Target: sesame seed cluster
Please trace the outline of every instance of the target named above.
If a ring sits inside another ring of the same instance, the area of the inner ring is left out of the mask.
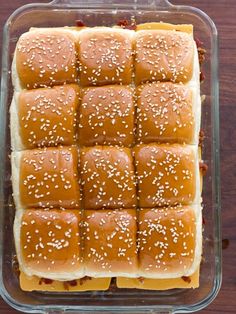
[[[193,106],[193,93],[191,88],[184,84],[193,77],[193,39],[186,33],[173,31],[153,30],[140,31],[106,28],[95,28],[76,31],[34,31],[24,34],[19,40],[16,50],[16,68],[22,89],[15,97],[11,117],[17,115],[19,139],[12,132],[12,164],[17,166],[14,173],[18,173],[18,182],[12,187],[17,210],[15,228],[19,243],[17,254],[22,271],[28,274],[58,280],[73,280],[84,276],[97,277],[121,276],[126,277],[168,278],[188,275],[195,258],[197,216],[195,207],[198,184],[198,160],[195,142],[196,124]]]
[[[136,85],[149,81],[170,81],[178,83],[186,83],[191,79],[193,72],[192,68],[194,45],[192,36],[184,32],[165,30],[141,30],[136,32],[131,30],[103,27],[105,28],[86,28],[81,31],[71,31],[67,29],[61,30],[52,29],[46,31],[34,30],[22,35],[17,44],[16,59],[16,66],[20,81],[22,87],[29,89],[33,88],[50,86],[68,83],[76,82],[78,77],[82,86],[86,86],[114,84],[121,84],[126,85],[131,83],[134,75]]]

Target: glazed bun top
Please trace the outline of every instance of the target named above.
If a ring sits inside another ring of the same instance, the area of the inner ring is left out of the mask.
[[[136,84],[148,81],[171,81],[176,83],[189,81],[192,77],[193,72],[194,50],[194,41],[191,35],[184,32],[161,30],[141,30],[136,33],[135,40],[136,55],[135,60],[135,66]]]
[[[41,30],[37,29],[26,33],[21,36],[17,44],[16,51],[16,66],[20,82],[23,88],[32,89],[32,88],[43,87],[75,82],[77,77],[77,57],[75,39],[71,33],[63,30]]]

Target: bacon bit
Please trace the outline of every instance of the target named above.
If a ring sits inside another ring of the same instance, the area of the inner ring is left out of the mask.
[[[205,57],[206,53],[206,49],[204,49],[203,42],[199,40],[201,39],[195,38],[196,46],[197,44],[197,48],[199,60],[199,62],[200,65],[201,67],[206,58]],[[200,77],[200,82],[204,81],[205,77],[204,73],[203,72],[201,68]]]
[[[85,27],[86,26],[82,20],[76,20],[76,26],[79,27]]]
[[[197,48],[199,48],[203,47],[203,43],[200,39],[196,37],[195,39],[194,37],[195,43],[196,41]]]
[[[222,242],[222,249],[224,250],[228,248],[230,243],[229,239],[223,239]]]
[[[70,285],[71,286],[73,287],[77,286],[78,283],[77,280],[72,280],[70,281],[64,281],[63,284],[65,290],[69,290]]]
[[[200,82],[203,82],[205,80],[205,76],[202,70],[200,73]]]
[[[116,279],[114,276],[111,280],[109,288],[109,291],[113,291],[112,292],[116,290],[117,286],[116,285]]]
[[[206,50],[203,48],[198,48],[198,50],[197,48],[198,52],[199,62],[201,66],[202,64],[205,60],[205,58]]]
[[[199,133],[199,146],[202,146],[203,142],[205,138],[205,132],[201,129]]]
[[[125,29],[136,30],[136,26],[137,28],[135,21],[132,21],[132,22],[125,19],[119,21],[118,20],[117,25]]]
[[[63,283],[64,289],[68,291],[69,290],[69,286],[68,281],[64,281]]]
[[[205,225],[206,225],[206,221],[204,217],[202,217],[202,224]]]
[[[90,280],[92,280],[92,277],[86,276],[84,277],[79,279],[79,284],[82,285],[87,281]]]
[[[203,162],[199,162],[199,168],[202,173],[203,177],[205,175],[208,169],[208,165],[207,164]]]
[[[52,284],[53,282],[53,280],[45,278],[41,278],[39,281],[39,285],[42,285],[43,283],[46,284]]]
[[[191,283],[191,278],[187,276],[182,276],[181,279],[189,284]]]
[[[138,281],[142,284],[144,283],[144,279],[146,278],[143,277],[138,277]]]
[[[119,26],[124,27],[124,28],[130,24],[131,23],[127,20],[124,19],[117,22],[118,27]]]
[[[199,58],[199,63],[202,64],[205,59],[206,49],[204,49],[204,46],[202,41],[199,40],[201,39],[195,38],[195,40],[197,47]]]
[[[77,286],[77,280],[70,280],[72,281],[68,281],[68,284],[73,287],[76,286]]]

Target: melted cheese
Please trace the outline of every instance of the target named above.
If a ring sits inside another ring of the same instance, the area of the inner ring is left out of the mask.
[[[162,30],[173,30],[185,32],[191,34],[193,34],[193,25],[189,24],[175,24],[177,25],[166,23],[161,23],[163,22],[157,23],[154,22],[150,23],[146,23],[137,25],[136,31],[143,30],[151,30],[155,29]]]
[[[188,282],[187,280],[183,280],[182,278],[162,279],[151,279],[145,278],[147,279],[140,280],[136,278],[130,278],[118,277],[116,281],[117,287],[120,288],[134,288],[138,289],[155,290],[165,290],[179,288],[198,288],[199,286],[199,267],[198,270],[192,275],[188,277],[192,281]]]
[[[87,280],[80,284],[80,280],[77,280],[77,285],[73,285],[63,283],[63,281],[53,281],[52,283],[48,284],[47,284],[43,282],[40,284],[40,278],[39,278],[35,276],[28,276],[22,272],[21,272],[19,277],[20,281],[20,286],[23,291],[42,291],[61,292],[65,291],[66,292],[72,291],[76,292],[89,291],[104,291],[108,289],[110,285],[111,278],[92,278],[91,280]]]

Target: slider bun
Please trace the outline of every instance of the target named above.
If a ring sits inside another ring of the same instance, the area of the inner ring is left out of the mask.
[[[139,236],[138,240],[139,246],[139,275],[146,278],[160,279],[163,278],[178,278],[182,276],[190,276],[196,271],[200,264],[202,251],[202,229],[201,210],[200,206],[180,206],[165,208],[141,208],[139,212]]]
[[[197,148],[194,146],[185,146],[176,144],[170,145],[164,144],[160,145],[153,143],[152,144],[142,145],[137,145],[134,150],[135,154],[136,174],[137,174],[139,202],[140,207],[152,207],[169,205],[184,204],[184,205],[191,204],[199,194],[200,189],[199,174],[199,169],[197,152]]]
[[[11,69],[11,76],[12,82],[14,89],[15,92],[18,92],[22,90],[22,86],[17,72],[16,63],[16,49],[15,49],[12,62]]]
[[[20,150],[24,149],[24,147],[21,136],[20,137],[19,114],[19,108],[18,104],[19,96],[20,93],[15,91],[13,95],[12,100],[10,107],[10,124],[11,144],[11,148],[13,151],[16,150]]]
[[[118,145],[131,146],[134,139],[134,102],[131,88],[127,86],[122,86],[113,85],[109,86],[97,87],[83,89],[81,106],[80,107],[79,141],[80,145],[90,146],[99,145]]]
[[[183,85],[176,84],[169,82],[163,83],[155,83],[143,85],[137,89],[137,127],[138,141],[142,143],[158,142],[161,143],[193,143],[195,132],[195,121],[193,111],[193,99],[192,90]]]
[[[79,208],[80,194],[78,180],[78,173],[77,169],[78,165],[78,155],[76,147],[60,147],[58,148],[50,148],[27,150],[19,152],[13,152],[11,156],[12,164],[12,171],[13,193],[16,209],[21,207],[26,208],[42,207],[51,208],[55,207],[62,208]]]
[[[14,225],[14,232],[17,254],[20,270],[29,276],[36,276],[56,280],[74,280],[72,279],[83,277],[83,268],[81,262],[81,241],[79,232],[80,218],[80,213],[76,210],[71,210],[63,211],[53,209],[49,211],[38,209],[18,210],[16,214]]]
[[[124,84],[130,84],[132,76],[133,48],[133,36],[134,32],[129,30],[111,28],[101,27],[81,30],[78,34],[79,39],[78,44],[79,53],[78,54],[80,66],[80,81],[82,86],[101,85],[121,83]]]
[[[136,209],[122,209],[120,210],[85,210],[84,215],[84,253],[85,275],[93,277],[110,277],[117,276],[136,277],[138,264],[137,256],[136,237],[137,228],[136,221]]]
[[[28,89],[62,84],[66,83],[75,82],[77,77],[77,67],[75,38],[71,32],[60,30],[42,30],[38,29],[23,34],[17,43],[15,60],[17,73],[22,87]],[[17,80],[15,73],[13,79]]]
[[[159,81],[186,82],[191,79],[193,72],[194,42],[192,35],[183,32],[167,30],[143,30],[136,32],[135,37],[136,54],[135,61],[135,78],[136,84],[140,84],[141,82],[152,81]]]
[[[134,170],[130,148],[123,148],[104,146],[94,146],[96,147],[85,148],[81,149],[80,161],[81,165],[81,171],[83,194],[84,207],[87,209],[116,208],[130,208],[136,206],[136,194]]]
[[[47,146],[72,145],[76,140],[76,118],[79,99],[79,87],[76,85],[65,85],[63,86],[56,86],[52,88],[43,88],[27,91],[29,90],[24,90],[14,96],[11,108],[11,122],[12,130],[11,134],[12,138],[12,146],[13,150],[17,150]]]

